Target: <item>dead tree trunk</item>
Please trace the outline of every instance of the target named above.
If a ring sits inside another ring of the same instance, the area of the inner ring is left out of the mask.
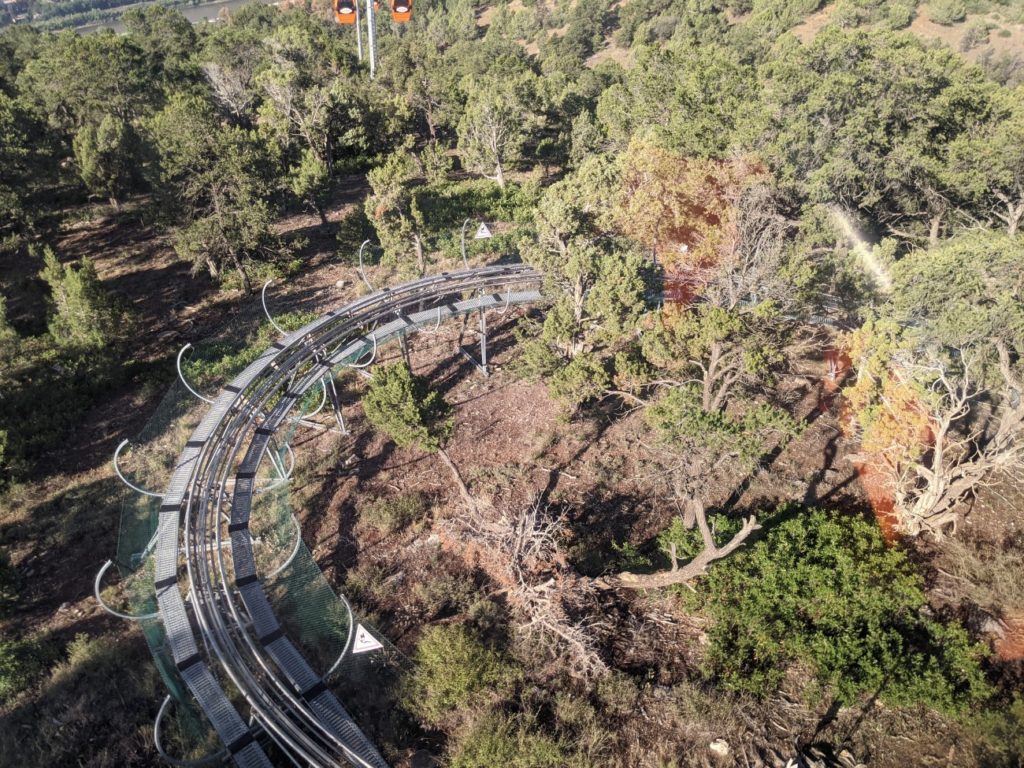
[[[232,254],[231,259],[234,266],[242,281],[244,291],[246,295],[251,295],[253,291],[251,281],[242,261],[237,254]]]
[[[469,509],[470,512],[474,513],[478,511],[477,505],[468,488],[460,472],[444,448],[439,448],[437,452],[442,461],[449,470],[463,500]]]
[[[695,578],[705,574],[712,563],[727,556],[739,548],[753,531],[760,528],[753,516],[746,519],[740,531],[736,533],[728,543],[721,547],[717,546],[707,521],[704,506],[698,501],[692,501],[691,505],[692,511],[703,540],[704,549],[687,564],[679,566],[675,545],[670,545],[671,570],[649,574],[637,574],[626,572],[596,579],[594,585],[606,589],[654,589],[687,583]]]

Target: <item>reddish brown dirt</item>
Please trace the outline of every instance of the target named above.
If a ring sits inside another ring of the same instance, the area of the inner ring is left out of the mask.
[[[1004,615],[1002,620],[1005,627],[1005,633],[1003,637],[999,638],[995,644],[995,653],[998,659],[1005,661],[1014,661],[1024,659],[1024,611],[1016,611]]]
[[[889,543],[895,543],[900,537],[898,530],[898,518],[895,512],[895,506],[893,490],[884,470],[880,467],[877,459],[867,459],[869,460],[853,462],[858,474],[861,486],[873,510],[885,540]]]

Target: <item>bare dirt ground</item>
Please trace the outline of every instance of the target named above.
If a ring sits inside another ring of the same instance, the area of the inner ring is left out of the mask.
[[[909,27],[909,31],[926,41],[940,41],[952,50],[959,52],[972,62],[978,61],[983,55],[1008,56],[1024,54],[1024,24],[1007,21],[997,12],[986,14],[968,14],[963,22],[951,25],[937,24],[929,19],[927,3],[918,7],[914,20]],[[808,17],[790,31],[805,44],[811,42],[823,28],[831,22],[835,11],[835,3],[830,3]],[[962,50],[961,45],[969,27],[980,20],[991,24],[988,42],[966,51]]]

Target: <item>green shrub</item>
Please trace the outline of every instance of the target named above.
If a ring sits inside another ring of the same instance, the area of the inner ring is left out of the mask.
[[[286,260],[280,263],[269,261],[253,261],[245,260],[244,266],[251,285],[257,290],[268,280],[278,279],[286,276],[288,264]],[[245,286],[241,274],[236,270],[226,270],[221,272],[219,280],[221,288],[226,291],[243,291]]]
[[[452,712],[479,705],[488,699],[499,699],[507,697],[519,676],[518,670],[499,654],[485,646],[465,628],[460,626],[436,626],[426,631],[417,648],[415,656],[416,667],[407,682],[404,698],[407,708],[427,724],[437,724]]]
[[[960,50],[964,52],[972,50],[989,42],[989,34],[991,29],[991,25],[983,19],[974,19],[968,26],[963,38],[960,43]]]
[[[712,456],[735,456],[741,464],[752,467],[776,441],[789,439],[799,434],[800,425],[783,410],[767,404],[751,405],[740,415],[718,411],[706,411],[702,408],[700,389],[696,384],[672,389],[645,411],[647,421],[663,441],[681,450],[698,450]]]
[[[916,9],[916,0],[840,0],[833,15],[833,21],[841,27],[853,27],[878,23],[890,29],[900,29],[909,25],[914,17]]]
[[[76,267],[61,263],[51,249],[47,248],[43,250],[44,268],[39,275],[50,287],[52,312],[49,327],[50,334],[54,341],[61,345],[82,348],[101,348],[124,336],[126,329],[127,314],[108,295],[102,285],[92,262],[83,258]]]
[[[34,637],[19,639],[0,637],[0,704],[4,703],[31,687],[42,675],[53,660],[53,654]]]
[[[429,509],[428,499],[421,493],[409,493],[394,497],[385,497],[377,499],[361,511],[361,520],[387,535],[399,531],[420,520],[426,515]]]
[[[528,318],[524,318],[516,327],[515,334],[517,341],[517,354],[510,366],[511,371],[515,376],[532,381],[545,381],[555,373],[562,364],[561,360],[548,344],[536,336],[539,331],[539,324]]]
[[[428,617],[436,617],[446,612],[449,614],[459,612],[468,608],[476,591],[475,582],[468,575],[439,570],[441,564],[437,563],[438,568],[427,578],[414,584],[412,588],[412,596],[422,609],[423,613]]]
[[[634,571],[649,568],[653,565],[651,558],[644,554],[634,545],[627,541],[620,544],[613,541],[611,545],[614,554],[612,559],[611,570],[616,572],[627,571]]]
[[[925,601],[921,579],[900,549],[886,547],[876,524],[819,510],[801,512],[787,507],[766,523],[763,538],[716,565],[701,586],[700,595],[713,622],[709,635],[708,667],[730,688],[765,694],[777,687],[789,663],[799,660],[810,665],[839,702],[850,704],[864,695],[875,695],[892,704],[926,704],[945,711],[955,711],[990,694],[978,661],[985,654],[981,645],[972,645],[962,627],[942,624],[924,614]]]
[[[991,754],[985,764],[992,766],[1006,766],[1012,768],[1024,765],[1024,698],[1019,694],[1015,694],[1013,700],[1008,706],[995,708],[981,713],[971,720],[971,730],[982,739],[984,748]]]
[[[610,382],[610,378],[601,360],[593,353],[581,352],[566,364],[559,367],[549,380],[549,390],[552,396],[573,408],[577,407],[590,400],[600,397]]]
[[[400,447],[416,445],[426,451],[436,451],[444,444],[453,426],[450,407],[438,391],[432,389],[429,380],[424,377],[413,374],[403,362],[376,368],[373,378],[363,397],[363,406],[366,417],[374,426],[384,432]]]
[[[498,766],[505,768],[563,768],[571,763],[561,744],[547,736],[536,733],[519,719],[514,719],[495,714],[480,719],[454,753],[449,764],[453,768],[494,768]]]
[[[938,24],[947,25],[952,25],[964,20],[967,12],[965,4],[960,0],[930,0],[927,5],[927,13],[930,20]]]

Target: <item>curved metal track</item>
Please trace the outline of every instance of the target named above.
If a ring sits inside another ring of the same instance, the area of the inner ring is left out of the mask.
[[[231,684],[236,700],[244,700],[256,730],[268,736],[294,764],[315,766],[348,765],[385,768],[387,764],[285,634],[273,612],[256,569],[249,523],[256,475],[276,430],[287,422],[290,411],[335,368],[355,365],[372,349],[394,337],[440,322],[442,318],[539,301],[540,275],[523,264],[487,267],[433,276],[368,295],[322,317],[278,341],[220,391],[177,459],[173,475],[162,497],[156,541],[155,585],[160,615],[177,668],[238,766],[271,766],[271,761],[212,671],[217,668]],[[179,582],[180,556],[183,552],[188,584]],[[230,510],[230,523],[221,522]]]

